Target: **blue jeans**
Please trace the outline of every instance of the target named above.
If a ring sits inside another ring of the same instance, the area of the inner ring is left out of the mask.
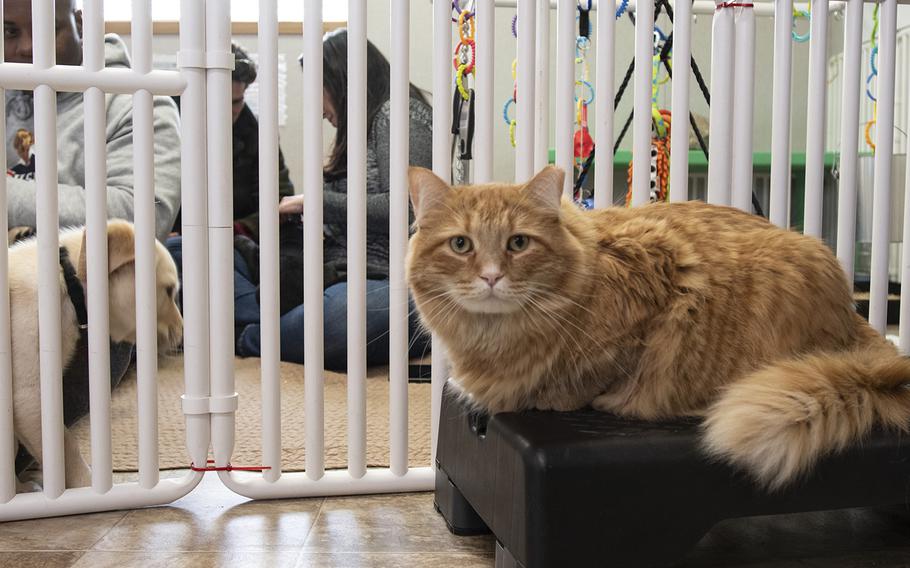
[[[256,297],[257,286],[253,282],[245,261],[235,250],[234,263],[234,314],[236,334],[236,354],[243,357],[261,357],[260,307]],[[332,370],[345,371],[347,363],[347,282],[341,282],[333,285],[323,291],[323,318],[324,368]],[[366,333],[367,337],[366,354],[368,366],[388,364],[389,354],[389,280],[367,280],[366,284]],[[282,360],[297,363],[304,363],[304,305],[299,305],[280,317],[280,356]],[[409,301],[409,357],[420,357],[429,351],[429,336],[418,330],[417,318],[413,303]],[[167,246],[182,272],[182,242],[179,236],[167,240]]]

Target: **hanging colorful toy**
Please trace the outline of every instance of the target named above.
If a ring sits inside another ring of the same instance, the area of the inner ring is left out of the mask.
[[[511,146],[514,148],[516,147],[516,141],[515,136],[517,121],[515,118],[510,116],[510,109],[516,104],[517,96],[517,57],[513,61],[511,67],[511,71],[513,82],[513,89],[511,98],[506,101],[503,107],[503,118],[509,129],[509,138]],[[517,39],[517,15],[512,17],[511,28],[513,38]]]
[[[588,127],[588,106],[593,103],[595,92],[590,80],[590,72],[587,60],[587,52],[591,45],[590,37],[591,31],[590,11],[592,7],[592,0],[587,0],[587,4],[584,8],[580,1],[578,5],[578,34],[576,38],[575,59],[575,64],[580,67],[580,76],[575,80],[576,90],[575,96],[576,110],[576,127],[573,140],[575,173],[577,177],[580,173],[585,162],[592,152],[594,147],[594,143]],[[582,196],[577,192],[574,199],[579,200]]]
[[[877,121],[877,98],[872,92],[872,84],[876,79],[878,75],[877,63],[878,47],[879,5],[877,2],[873,9],[873,25],[870,37],[870,67],[871,71],[866,80],[866,86],[865,91],[866,95],[873,103],[872,117],[866,123],[864,131],[864,139],[874,155],[876,149],[876,145],[873,141],[871,132],[873,127]]]
[[[670,134],[671,114],[669,110],[659,108],[658,103],[659,88],[669,80],[669,76],[661,80],[659,76],[661,61],[660,55],[667,38],[659,28],[655,27],[654,54],[652,58],[652,95],[651,99],[652,117],[652,136],[650,156],[650,175],[649,202],[667,201],[669,184]],[[626,206],[630,206],[632,199],[633,175],[633,162],[629,163],[627,175],[628,188],[626,196]]]
[[[459,0],[453,0],[453,21],[457,26],[459,41],[454,50],[453,63],[455,70],[455,87],[453,95],[452,134],[454,135],[456,152],[453,166],[455,183],[466,183],[469,177],[468,164],[472,158],[475,113],[474,106],[474,90],[469,85],[475,73],[476,51],[475,39],[476,25],[475,12],[472,0],[460,5]]]
[[[810,40],[811,18],[811,0],[809,0],[807,4],[807,10],[797,9],[794,4],[793,13],[793,21],[791,34],[794,41],[798,43],[804,43]],[[797,29],[797,22],[801,19],[805,19],[807,26],[807,31],[803,34],[798,33]]]

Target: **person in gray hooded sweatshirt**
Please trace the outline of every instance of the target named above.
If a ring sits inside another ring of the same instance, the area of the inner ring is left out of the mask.
[[[36,227],[36,188],[32,144],[42,142],[34,138],[33,96],[31,91],[6,91],[8,227]],[[60,226],[84,225],[85,221],[86,198],[84,164],[84,111],[82,93],[57,93],[57,122],[59,209]],[[156,228],[157,237],[163,242],[173,225],[180,203],[180,145],[178,111],[170,97],[154,97],[154,145]],[[133,220],[133,200],[132,97],[128,95],[106,94],[107,205],[109,217]],[[3,0],[5,62],[32,63],[32,25],[31,0]],[[55,0],[56,60],[57,65],[82,65],[82,13],[76,9],[74,0]],[[83,337],[75,358],[64,374],[64,422],[69,425],[88,412],[88,365]],[[125,43],[115,35],[107,35],[104,43],[106,67],[131,67]],[[116,385],[125,373],[131,359],[132,345],[115,343],[111,347],[111,386]],[[17,472],[28,459],[21,455],[17,462]]]
[[[34,228],[36,223],[36,186],[34,180],[34,160],[29,147],[34,138],[33,92],[10,90],[6,95],[8,218],[10,227],[26,226]],[[84,162],[84,110],[82,93],[57,93],[57,114],[59,205],[60,226],[84,225],[86,201]],[[170,97],[154,97],[154,152],[157,236],[163,243],[173,225],[180,203],[180,144],[177,109]],[[133,220],[132,96],[108,93],[105,98],[107,123],[107,207],[110,218]],[[32,63],[31,0],[4,0],[5,62]],[[55,0],[56,58],[57,65],[82,65],[82,13],[75,9],[75,0]],[[117,35],[105,36],[105,67],[130,67],[130,60],[124,43]]]

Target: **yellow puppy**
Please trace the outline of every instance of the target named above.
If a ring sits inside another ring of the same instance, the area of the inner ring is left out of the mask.
[[[36,238],[16,243],[9,250],[9,276],[12,334],[12,366],[14,401],[14,428],[17,438],[33,457],[40,461],[42,456],[38,323],[38,250]],[[117,220],[108,222],[108,244],[110,337],[113,342],[136,342],[134,227],[130,222]],[[74,357],[80,333],[79,315],[76,306],[84,302],[86,281],[85,232],[81,227],[62,231],[60,235],[61,254],[60,271],[62,342],[62,357],[65,369]],[[175,347],[182,338],[182,318],[175,302],[178,288],[178,275],[174,261],[164,246],[156,241],[157,332],[159,346]],[[76,441],[69,431],[64,431],[66,487],[79,487],[91,485],[91,471],[81,455]]]

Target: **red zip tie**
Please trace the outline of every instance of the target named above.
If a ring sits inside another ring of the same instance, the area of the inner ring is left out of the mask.
[[[193,471],[199,472],[214,471],[261,471],[270,470],[271,466],[233,466],[229,464],[226,466],[219,467],[213,466],[197,467],[191,462],[190,469]],[[207,460],[207,464],[211,464],[215,463],[215,460]]]
[[[754,3],[732,2],[724,2],[717,5],[716,10],[728,8],[734,8],[738,7],[747,8],[754,8]]]

